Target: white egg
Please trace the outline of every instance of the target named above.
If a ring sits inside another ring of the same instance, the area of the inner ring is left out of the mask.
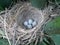
[[[24,26],[27,26],[28,24],[28,22],[26,20],[24,23]]]
[[[28,22],[29,25],[31,25],[33,21],[32,19],[29,19]]]
[[[32,25],[27,25],[27,28],[30,29],[32,28]]]
[[[37,25],[37,22],[35,20],[32,24],[33,27]]]

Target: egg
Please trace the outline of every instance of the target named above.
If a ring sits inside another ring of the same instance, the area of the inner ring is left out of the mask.
[[[27,28],[30,29],[32,28],[32,25],[27,25]]]
[[[37,24],[37,22],[35,20],[31,19],[28,20],[24,22],[24,26],[29,29],[30,29],[34,28]]]
[[[28,24],[28,22],[26,20],[24,23],[24,26],[27,26]]]
[[[37,22],[35,20],[32,24],[33,27],[37,25]]]
[[[32,19],[29,19],[28,22],[29,25],[31,25],[33,21]]]

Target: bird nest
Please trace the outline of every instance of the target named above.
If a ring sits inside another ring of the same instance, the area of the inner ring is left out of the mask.
[[[43,33],[42,26],[46,22],[47,19],[49,19],[48,15],[49,16],[49,11],[47,9],[46,10],[40,10],[32,6],[32,7],[30,3],[24,3],[24,4],[16,4],[15,6],[12,7],[12,9],[9,10],[7,9],[5,11],[0,12],[0,15],[1,15],[1,19],[3,19],[3,22],[2,25],[4,26],[2,27],[5,30],[5,35],[7,37],[8,40],[10,45],[11,45],[11,42],[10,41],[13,41],[13,43],[12,43],[13,45],[18,45],[18,44],[21,44],[21,45],[27,45],[30,44],[30,43],[35,41],[36,42],[35,45],[37,44],[38,39],[40,37],[40,41],[42,41],[43,35],[45,34]],[[37,25],[34,27],[30,29],[26,29],[25,26],[23,25],[23,23],[25,20],[32,19],[35,20],[37,22]],[[2,22],[2,21],[1,22]]]

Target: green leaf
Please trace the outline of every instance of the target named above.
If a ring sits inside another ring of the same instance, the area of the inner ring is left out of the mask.
[[[51,2],[55,3],[55,0],[48,0]]]
[[[0,34],[3,35],[4,35],[3,31],[0,30]]]
[[[47,2],[46,0],[30,0],[31,4],[35,7],[40,8],[38,9],[43,8],[46,6]]]
[[[8,40],[6,39],[0,38],[0,45],[9,45]]]
[[[12,2],[12,0],[0,0],[0,6],[4,8],[10,7],[9,6]]]
[[[44,27],[45,32],[49,34],[60,34],[60,17],[56,17],[55,19],[47,23]]]
[[[1,28],[0,31],[0,36],[2,36],[2,38],[5,34],[3,30]]]
[[[55,2],[60,4],[60,0],[56,0]]]
[[[60,4],[60,0],[48,0],[51,2],[57,4],[55,3]]]
[[[0,11],[4,10],[3,9],[1,5],[0,7]]]
[[[60,34],[54,34],[56,35],[51,35],[52,38],[56,45],[60,45]]]

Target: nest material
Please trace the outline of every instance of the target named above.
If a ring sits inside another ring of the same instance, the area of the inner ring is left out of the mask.
[[[44,17],[43,14],[41,13],[42,11],[41,11],[31,6],[30,4],[23,4],[21,7],[19,7],[19,9],[17,11],[16,15],[14,15],[16,20],[16,22],[19,27],[17,31],[20,32],[18,36],[18,33],[16,35],[17,38],[20,37],[20,39],[21,41],[20,41],[22,44],[25,44],[25,43],[30,42],[28,44],[31,43],[31,41],[33,37],[33,42],[35,40],[36,37],[35,37],[36,35],[35,35],[36,33],[41,27],[42,24],[44,24],[42,23],[44,19]],[[38,25],[32,29],[25,29],[25,27],[23,26],[23,24],[22,24],[25,20],[27,20],[27,19],[33,19],[36,20],[38,22]],[[37,27],[39,27],[38,29]],[[21,36],[23,37],[21,38]],[[24,40],[26,40],[24,41]],[[41,24],[42,23],[42,24]],[[21,34],[20,34],[21,33]],[[35,34],[34,33],[35,33]],[[23,36],[22,36],[23,35]]]
[[[19,44],[23,45],[27,45],[32,42],[36,40],[37,43],[37,41],[39,37],[42,37],[43,37],[44,33],[43,34],[43,30],[41,30],[42,26],[46,21],[47,19],[48,21],[49,17],[50,13],[49,15],[50,10],[47,9],[43,10],[39,10],[33,7],[32,7],[30,3],[26,3],[22,4],[17,4],[13,7],[12,8],[12,9],[5,11],[4,11],[3,15],[1,12],[0,16],[1,14],[3,18],[4,16],[5,18],[2,19],[5,20],[6,24],[6,31],[8,35],[8,37],[12,42],[13,40],[13,44],[11,45],[15,45]],[[32,29],[25,29],[25,28],[22,23],[26,20],[28,19],[33,19],[37,21],[38,22],[37,26]],[[43,38],[41,38],[40,42],[42,39]],[[38,44],[36,43],[35,43],[35,45]],[[6,18],[6,21],[5,19]],[[4,28],[4,27],[3,26],[3,28]]]
[[[36,40],[37,37],[38,39],[40,35],[41,37],[41,26],[44,24],[45,20],[43,20],[47,17],[43,17],[47,14],[45,13],[44,12],[33,7],[28,3],[24,3],[23,5],[18,4],[16,5],[10,10],[5,11],[4,15],[3,13],[4,17],[5,19],[6,17],[6,20],[4,19],[6,23],[6,29],[8,36],[9,39],[13,41],[13,45],[16,45],[17,43],[23,45],[27,45],[32,42]],[[26,20],[28,19],[33,19],[37,21],[38,22],[37,26],[32,29],[25,29],[25,28],[22,23]],[[40,34],[37,33],[38,31],[39,33]],[[4,27],[3,26],[3,28],[4,28]],[[43,32],[42,33],[43,35]],[[38,35],[39,35],[39,36],[38,37]],[[36,45],[36,44],[35,43],[35,45]]]

